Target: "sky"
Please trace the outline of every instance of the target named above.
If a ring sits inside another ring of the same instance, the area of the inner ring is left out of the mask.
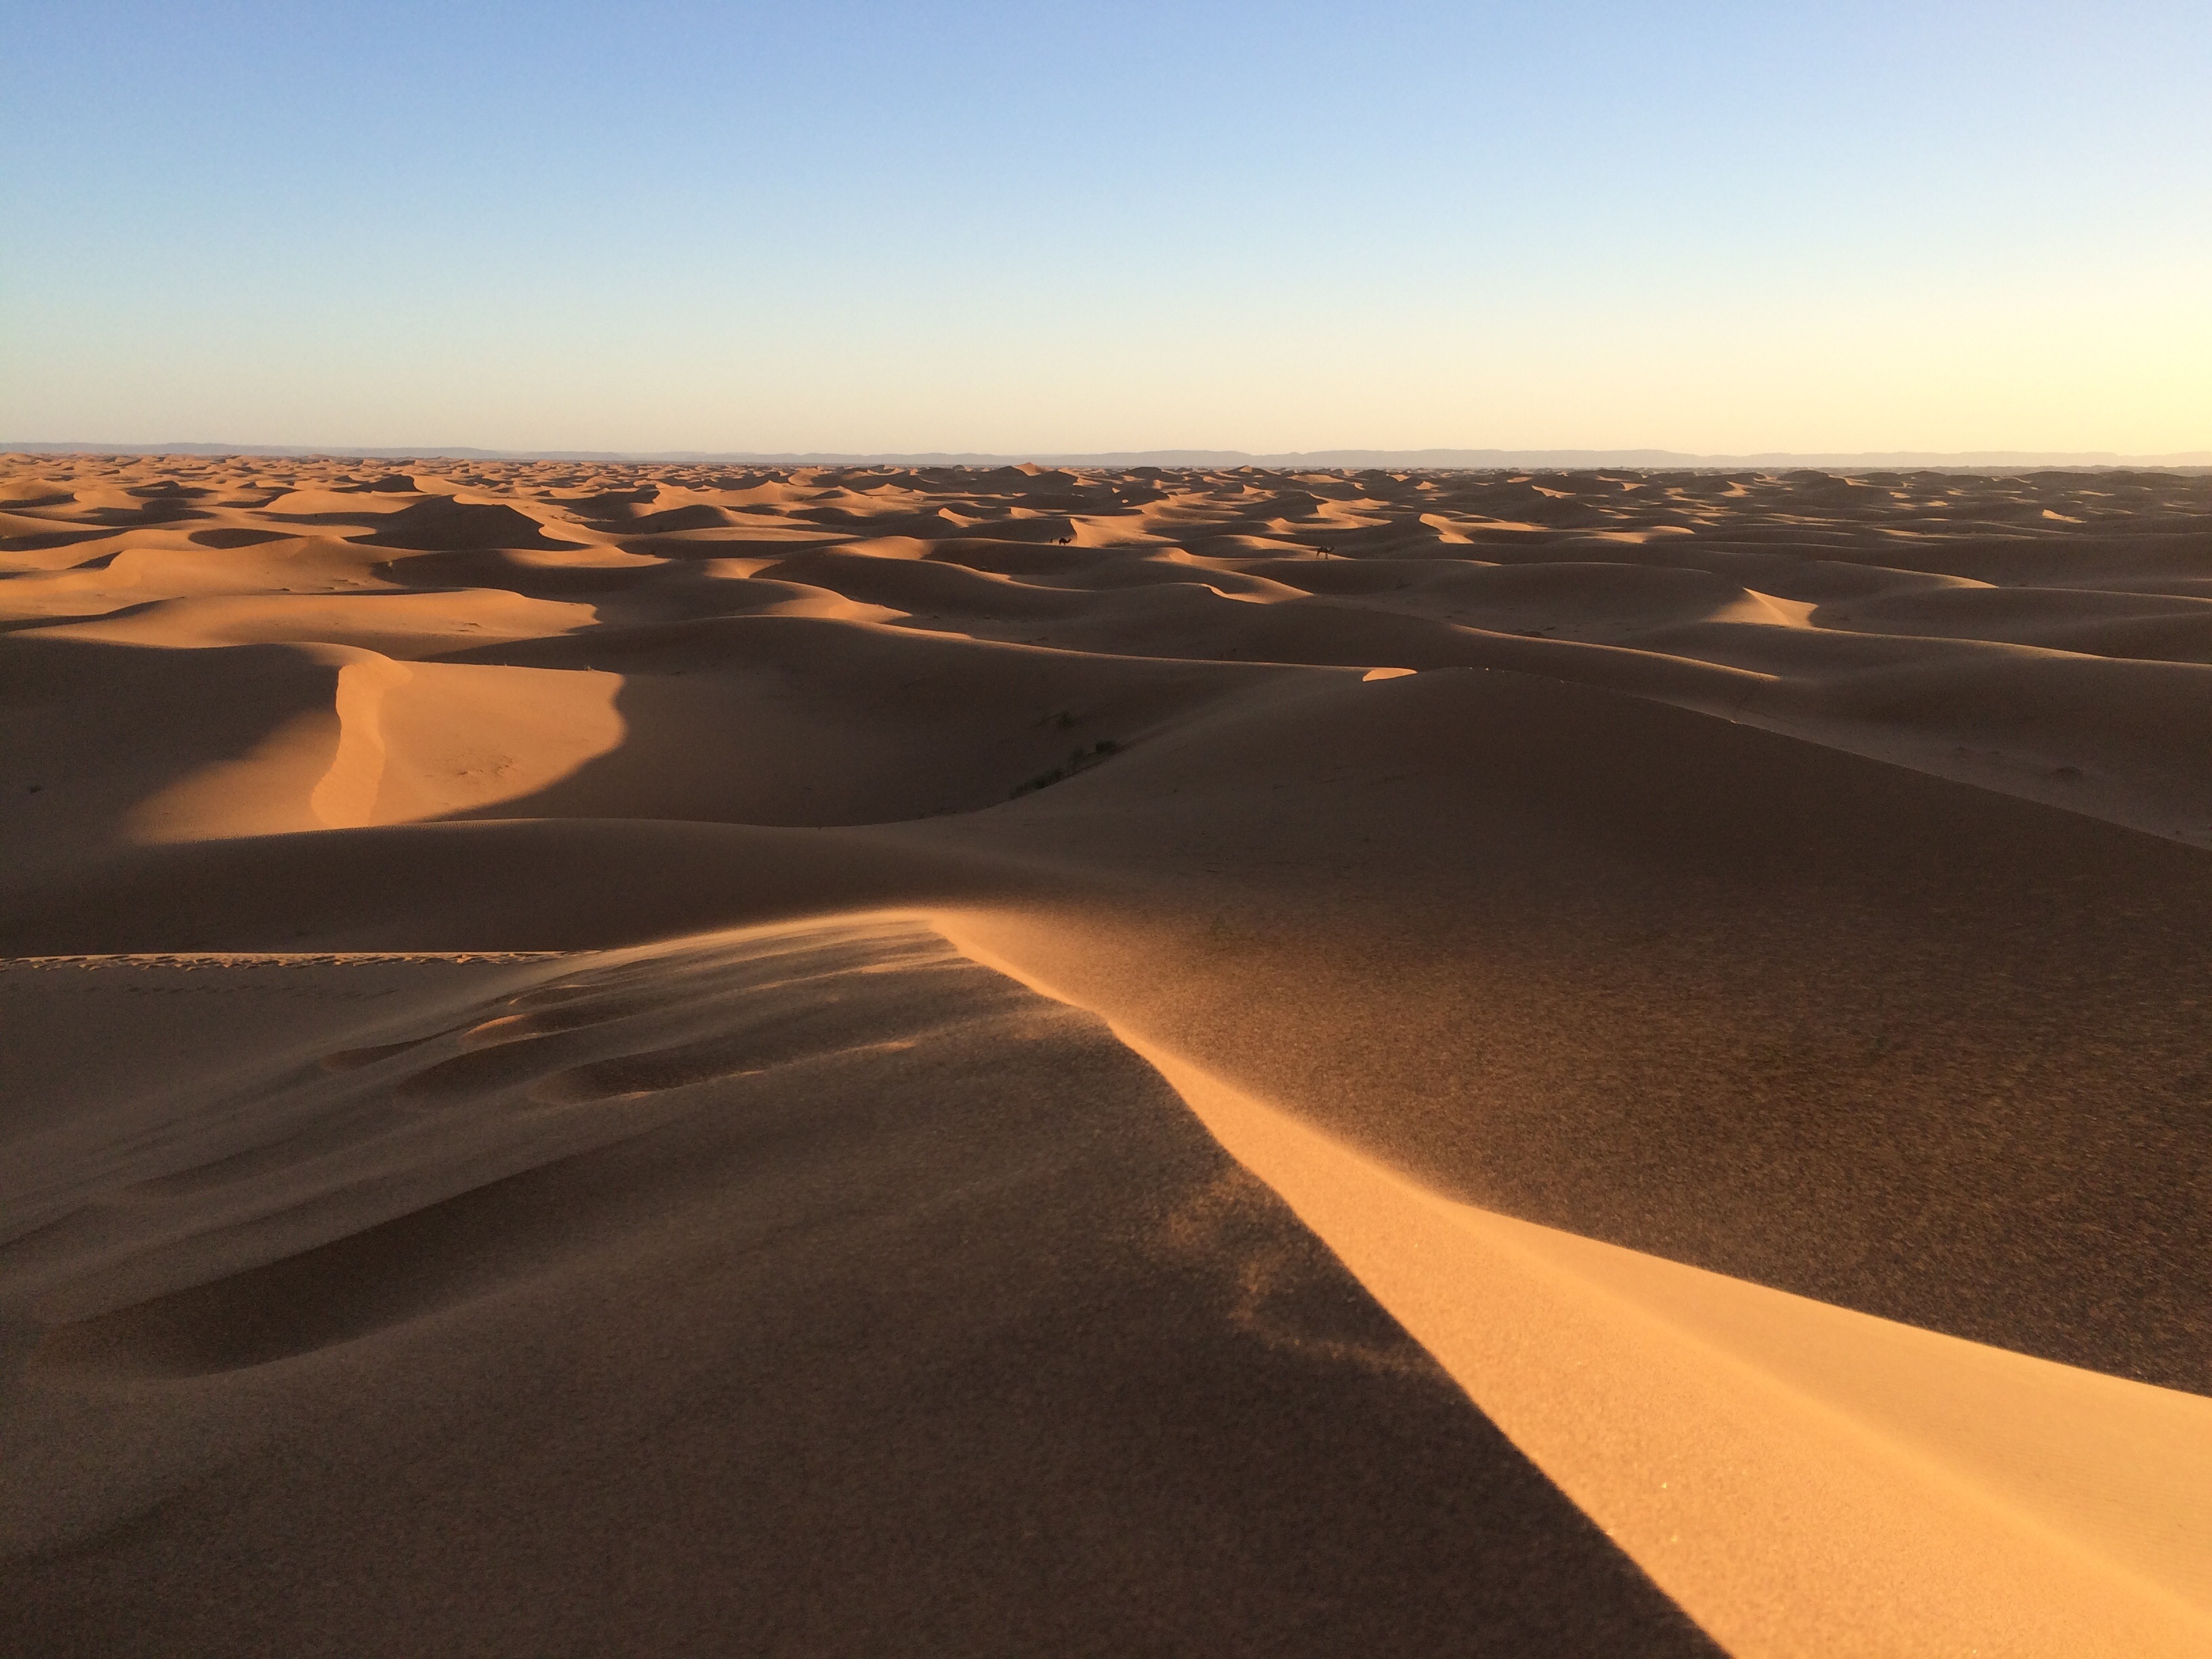
[[[480,447],[503,449],[1053,453],[1158,448],[1659,447],[1698,453],[2008,449],[2160,453],[2212,447],[2212,6],[2200,1],[1921,4],[1275,3],[479,4],[11,0],[0,25],[0,440]]]

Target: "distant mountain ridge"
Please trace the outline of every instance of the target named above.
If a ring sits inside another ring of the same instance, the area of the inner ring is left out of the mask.
[[[1555,469],[1603,467],[1654,469],[1759,467],[2006,468],[2021,466],[2212,468],[2212,449],[2149,455],[2101,452],[1984,451],[1698,454],[1657,449],[1342,449],[1266,454],[1231,450],[1181,449],[1089,453],[832,453],[516,451],[455,446],[385,447],[254,445],[212,442],[134,443],[71,441],[0,441],[0,453],[309,457],[396,459],[458,459],[685,464],[996,466],[1024,464],[1099,467],[1221,468],[1249,465],[1279,469],[1356,470],[1373,467],[1475,471],[1525,467]]]

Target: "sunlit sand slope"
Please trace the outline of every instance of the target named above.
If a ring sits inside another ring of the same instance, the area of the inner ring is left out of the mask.
[[[1940,1336],[1455,1203],[1125,1030],[1230,1151],[1281,1194],[1501,1426],[1732,1651],[1765,1654],[2023,1652],[2192,1655],[2212,1638],[2212,1514],[2199,1496],[2212,1479],[2212,1401]]]
[[[21,1652],[1242,1651],[2150,1654],[2212,1651],[2212,479],[2171,474],[1312,474],[36,459],[0,464],[0,1005],[6,1021],[0,1310],[6,1322],[0,1557]]]

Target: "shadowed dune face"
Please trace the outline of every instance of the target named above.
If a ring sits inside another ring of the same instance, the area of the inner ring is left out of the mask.
[[[9,1382],[1,1427],[0,1571],[15,1628],[46,1652],[421,1652],[425,1628],[469,1652],[1340,1652],[1360,1649],[1711,1655],[1711,1644],[1503,1437],[1275,1198],[1215,1146],[1164,1082],[1089,1017],[1022,990],[911,921],[799,930],[593,960],[424,962],[300,958],[58,964],[0,974],[9,1012],[98,1023],[103,1003],[183,997],[265,1053],[246,1067],[172,1066],[171,1085],[228,1109],[169,1115],[158,1134],[125,1074],[106,1079],[104,1110],[46,1126],[46,1158],[9,1165],[10,1215],[47,1221],[0,1250],[0,1294],[46,1329]]]
[[[684,1368],[744,1359],[728,1295],[830,1374],[876,1321],[927,1373],[941,1340],[1058,1378],[1034,1397],[1088,1425],[1053,1491],[1128,1451],[1110,1356],[1166,1341],[1143,1303],[1231,1370],[1273,1352],[1269,1261],[1328,1261],[1286,1215],[1254,1219],[1159,1080],[1100,1027],[1287,1136],[1299,1212],[1638,1564],[1741,1652],[1838,1651],[1759,1611],[1784,1582],[1824,1607],[1820,1523],[1761,1528],[1756,1504],[1710,1504],[1680,1562],[1640,1474],[1419,1261],[1500,1263],[1499,1303],[1603,1345],[1588,1377],[1651,1366],[1698,1396],[1629,1413],[1660,1437],[1759,1422],[1791,1480],[1839,1467],[1824,1434],[1989,1503],[1954,1584],[1873,1644],[1971,1644],[1976,1607],[2024,1606],[2018,1651],[2091,1651],[2035,1624],[2027,1522],[2130,1578],[2150,1652],[2212,1586],[2212,1516],[2147,1513],[2146,1443],[2205,1434],[2191,1408],[2212,1395],[2212,478],[2176,473],[1288,474],[17,459],[0,466],[0,947],[20,957],[82,952],[558,952],[451,961],[25,969],[0,1332],[60,1505],[37,1527],[119,1528],[111,1560],[229,1570],[278,1537],[307,1497],[207,1473],[191,1448],[308,1444],[330,1420],[307,1403],[327,1382],[380,1425],[376,1456],[428,1456],[434,1425],[392,1402],[424,1365],[472,1404],[457,1459],[470,1480],[519,1453],[491,1401],[518,1351],[567,1355],[578,1423],[728,1424],[688,1382],[650,1407],[652,1365],[580,1356],[563,1322],[593,1322]],[[1349,1624],[1243,1575],[1274,1532],[1168,1575],[1184,1606],[1253,1596],[1278,1629],[1449,1651],[1438,1631],[1482,1629],[1471,1651],[1660,1651],[1690,1638],[1648,1584],[1533,1497],[1468,1500],[1492,1561],[1521,1559],[1536,1589],[1447,1593],[1441,1488],[1270,1500],[1411,1549],[1443,1622]],[[1291,1343],[1292,1442],[1340,1410],[1446,1433],[1454,1397],[1381,1311]],[[949,1292],[909,1316],[863,1286],[879,1219],[919,1261],[1013,1285],[1022,1271],[1096,1273],[1101,1321],[1012,1333]],[[782,1403],[745,1456],[778,1463],[819,1430],[874,1435],[896,1419],[881,1377],[840,1404]],[[1940,1534],[1881,1497],[1881,1479],[1834,1487],[1836,1515],[1888,1529],[1859,1576],[1912,1568]],[[97,1588],[108,1544],[24,1571],[40,1607],[106,1607],[86,1641],[144,1610]],[[2023,1449],[1896,1403],[1954,1387],[2019,1407]],[[2033,1437],[2126,1443],[2134,1486],[2039,1468]],[[1169,1571],[1087,1519],[1080,1598]],[[867,1644],[817,1584],[776,1650]],[[647,1485],[578,1449],[520,1456],[516,1504],[567,1458],[648,1508]],[[415,1477],[376,1475],[373,1523],[416,1549]],[[1534,1567],[1484,1530],[1516,1504],[1570,1567]],[[988,1503],[946,1460],[913,1453],[1000,1551]],[[852,1543],[865,1529],[843,1498],[806,1511],[793,1536]],[[1075,1003],[1018,994],[911,921]],[[778,1274],[846,1310],[808,1335]],[[1578,1626],[1552,1591],[1572,1578],[1614,1586]],[[1410,1191],[1444,1208],[1400,1238],[1388,1218]],[[1044,1603],[1025,1651],[1078,1651]],[[1220,1489],[1155,1524],[1206,1532]],[[931,1395],[946,1445],[986,1431]],[[758,1243],[745,1267],[711,1246],[732,1227]],[[212,1613],[179,1650],[223,1649]],[[849,1497],[867,1483],[842,1463],[819,1479]]]

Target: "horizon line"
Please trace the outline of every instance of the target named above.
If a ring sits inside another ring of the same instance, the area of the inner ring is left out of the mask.
[[[2005,450],[1948,451],[1770,451],[1737,453],[1702,453],[1654,448],[1504,448],[1334,449],[1267,453],[1196,448],[1079,452],[836,452],[519,450],[454,445],[398,446],[244,444],[201,441],[143,443],[83,441],[0,441],[0,455],[374,459],[448,459],[651,465],[997,466],[1030,465],[1094,467],[1407,468],[1475,471],[1522,466],[1613,466],[1643,468],[1796,465],[1980,468],[1996,466],[2212,468],[2212,449],[2144,454],[2108,451]]]

